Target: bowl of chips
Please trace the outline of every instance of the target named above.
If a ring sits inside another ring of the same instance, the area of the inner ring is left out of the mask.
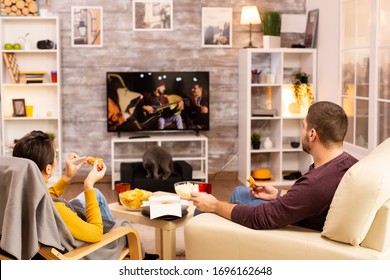
[[[175,190],[176,193],[183,199],[187,199],[187,200],[191,198],[191,192],[199,192],[199,183],[201,183],[202,182],[192,181],[184,181],[182,182],[178,182],[174,184]]]
[[[144,201],[148,201],[150,196],[152,195],[152,192],[136,188],[136,189],[131,190],[119,193],[119,198],[123,206],[129,210],[139,210],[143,209],[141,207]]]

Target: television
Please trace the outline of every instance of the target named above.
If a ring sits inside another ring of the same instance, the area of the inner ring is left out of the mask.
[[[129,132],[133,133],[138,132],[194,131],[196,132],[209,130],[210,115],[209,108],[209,72],[194,71],[190,72],[106,72],[107,90],[107,132],[125,133]]]

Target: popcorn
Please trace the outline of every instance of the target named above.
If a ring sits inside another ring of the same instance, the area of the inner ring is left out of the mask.
[[[189,182],[177,182],[179,183],[175,183],[175,190],[178,195],[183,199],[190,199],[191,197],[191,192],[199,192],[199,186],[197,183]]]

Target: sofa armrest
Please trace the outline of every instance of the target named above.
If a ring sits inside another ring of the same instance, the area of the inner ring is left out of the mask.
[[[214,214],[205,213],[196,216],[189,220],[184,228],[186,259],[198,260],[213,259],[229,259],[234,260],[245,259],[270,259],[274,260],[281,259],[296,259],[300,260],[307,259],[377,259],[390,258],[390,251],[380,252],[370,249],[332,241],[321,236],[321,232],[293,226],[289,226],[281,229],[269,230],[255,230],[245,227]]]

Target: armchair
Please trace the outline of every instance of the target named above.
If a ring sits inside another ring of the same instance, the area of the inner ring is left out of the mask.
[[[272,230],[255,230],[245,227],[214,214],[206,213],[196,216],[187,222],[184,228],[186,259],[327,259],[390,259],[390,177],[388,157],[390,153],[390,137],[376,148],[372,152],[349,169],[344,176],[340,183],[330,206],[322,232],[293,226]]]
[[[0,228],[1,232],[0,241],[0,259],[33,259],[37,254],[46,259],[56,260],[95,259],[141,259],[141,245],[139,235],[135,229],[127,226],[123,226],[126,222],[118,220],[112,230],[104,235],[101,241],[94,243],[85,243],[73,238],[56,209],[38,168],[35,163],[28,159],[9,157],[0,157]]]

